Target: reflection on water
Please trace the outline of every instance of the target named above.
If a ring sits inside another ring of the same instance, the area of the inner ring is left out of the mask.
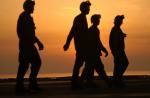
[[[45,74],[40,74],[39,73],[38,78],[48,78],[61,77],[68,77],[72,75],[72,73],[47,73]],[[124,74],[127,75],[150,75],[150,71],[128,71]],[[9,78],[16,78],[16,74],[0,74],[0,79]],[[112,76],[112,72],[108,72],[106,73],[110,76]],[[28,78],[29,76],[29,74],[25,75],[25,78]],[[96,73],[95,75],[97,75]]]

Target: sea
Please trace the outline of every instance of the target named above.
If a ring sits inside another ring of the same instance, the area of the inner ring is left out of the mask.
[[[69,77],[73,74],[71,73],[39,73],[38,76],[38,78],[50,78],[65,77]],[[128,71],[123,74],[126,76],[137,76],[135,75],[139,76],[141,75],[142,76],[150,76],[150,71]],[[12,78],[16,78],[16,74],[0,74],[0,79],[7,79]],[[109,76],[112,76],[113,74],[113,72],[107,72],[108,77]],[[26,73],[25,78],[28,78],[29,76],[29,74],[27,74]],[[95,76],[97,76],[96,72],[95,71]]]

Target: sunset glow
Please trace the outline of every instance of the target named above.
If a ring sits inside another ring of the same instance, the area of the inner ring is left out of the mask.
[[[101,57],[105,65],[106,71],[113,71],[113,59],[109,47],[108,43],[110,31],[113,25],[114,17],[119,14],[125,15],[125,18],[122,26],[121,26],[124,32],[127,33],[126,44],[126,52],[130,62],[129,66],[128,71],[150,71],[150,59],[149,61],[150,55],[150,12],[149,8],[150,0],[94,0],[90,0],[92,5],[90,9],[90,13],[87,17],[89,27],[91,25],[90,20],[91,15],[96,14],[102,14],[101,22],[99,28],[101,32],[100,36],[102,41],[106,47],[109,51],[109,57],[107,58]],[[41,73],[71,73],[73,67],[75,55],[74,43],[72,39],[71,45],[68,51],[66,52],[63,51],[63,46],[65,43],[68,34],[71,28],[73,21],[74,17],[80,13],[79,6],[83,0],[35,0],[36,4],[35,6],[35,10],[33,15],[36,26],[36,35],[44,42],[45,50],[40,52],[42,60],[42,64]],[[18,40],[16,32],[16,26],[19,15],[23,10],[22,7],[24,0],[1,0],[0,3],[1,4],[0,9],[0,33],[1,31],[0,42],[1,47],[0,50],[0,74],[15,74],[17,70],[18,64]]]

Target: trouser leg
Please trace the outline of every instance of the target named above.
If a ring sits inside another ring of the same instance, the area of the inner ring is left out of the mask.
[[[36,87],[37,85],[37,76],[39,72],[41,65],[42,61],[41,63],[41,59],[37,50],[36,47],[34,47],[31,55],[31,69],[30,78],[29,76],[30,85],[28,86],[32,87]]]
[[[88,83],[93,82],[94,73],[94,69],[93,65],[90,61],[86,61],[85,65],[85,69],[84,67],[83,71],[81,75],[81,79],[82,81],[86,80],[86,82],[90,82]]]
[[[114,54],[114,65],[115,63],[114,70],[114,77],[116,80],[120,80],[120,81],[123,79],[123,75],[127,68],[129,63],[126,55],[124,51],[123,51],[118,54]]]
[[[19,88],[23,88],[24,86],[24,77],[28,69],[29,65],[30,64],[19,64],[19,66],[17,76],[16,87]]]
[[[84,62],[83,58],[81,56],[77,55],[76,54],[76,58],[73,70],[72,79],[72,83],[74,81],[78,81],[79,77],[79,73],[80,69]]]
[[[129,62],[127,57],[125,53],[124,51],[122,54],[122,70],[121,71],[122,77],[125,72],[128,66]]]
[[[31,66],[31,71],[29,79],[30,83],[30,87],[33,86],[33,87],[37,86],[37,76],[40,69],[40,66]]]
[[[113,75],[113,79],[116,81],[121,81],[123,76],[121,69],[122,69],[121,66],[122,65],[116,65],[115,63]]]
[[[100,58],[98,56],[96,60],[95,59],[94,67],[99,76],[105,81],[107,85],[110,85],[110,82],[108,77],[104,69],[104,67],[103,63],[102,63]]]

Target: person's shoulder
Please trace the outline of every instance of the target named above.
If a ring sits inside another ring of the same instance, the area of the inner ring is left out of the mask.
[[[24,12],[22,12],[19,17],[22,18],[26,18],[30,16],[26,13]]]
[[[26,16],[28,14],[24,11],[19,15],[22,16]]]
[[[118,32],[119,28],[115,26],[113,28],[112,26],[111,32]]]
[[[80,23],[80,14],[78,15],[74,18],[73,23],[76,24]]]
[[[19,17],[23,17],[24,16],[24,12],[20,13]]]
[[[82,20],[86,17],[84,15],[80,14],[76,16],[75,19],[75,20],[80,21],[78,20]]]
[[[92,25],[88,28],[89,33],[90,32],[94,30],[92,29],[94,29]]]
[[[116,30],[118,28],[114,26],[113,25],[112,30]]]
[[[92,25],[93,26],[90,26],[88,30],[89,32],[90,34],[90,32],[93,33],[98,33],[99,35],[100,31],[97,27],[96,27]]]
[[[99,31],[98,27],[96,27],[92,25],[93,26],[89,26],[91,27],[88,29],[93,30]]]
[[[25,18],[25,13],[23,11],[19,16],[18,20],[23,21]]]
[[[74,19],[75,20],[79,20],[80,19],[80,15],[76,15]]]

